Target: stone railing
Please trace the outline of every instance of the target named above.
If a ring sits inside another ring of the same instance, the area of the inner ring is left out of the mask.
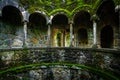
[[[120,50],[117,50],[118,49],[68,48],[67,47],[65,48],[64,46],[63,48],[25,48],[25,49],[19,48],[19,49],[2,49],[0,50],[0,60],[1,62],[0,62],[0,69],[1,71],[6,70],[12,67],[16,67],[16,66],[30,65],[30,64],[38,64],[39,63],[63,63],[63,64],[66,64],[67,63],[68,64],[82,64],[82,65],[89,66],[89,67],[93,67],[93,68],[99,68],[99,69],[102,69],[102,70],[111,72],[112,74],[116,76],[120,76],[120,66],[119,62],[120,63]],[[75,74],[73,75],[73,79],[72,80],[76,80],[76,78],[74,78],[76,74],[80,73],[81,74],[81,72],[78,71],[79,69],[78,70],[73,70],[73,72],[68,72],[71,71],[71,69],[67,70],[63,67],[62,68],[57,67],[57,68],[52,69],[50,68],[49,70],[47,67],[46,69],[43,69],[46,70],[46,71],[43,72],[46,72],[46,74],[49,74],[49,72],[56,72],[58,70],[58,71],[63,71],[63,73],[61,72],[61,76],[59,75],[59,77],[63,77],[64,75],[62,75],[62,74],[65,73],[66,76],[68,73],[70,73],[67,77],[70,76],[71,74]],[[36,72],[36,70],[31,70],[29,71],[29,75],[31,75],[31,74],[36,74],[37,75],[39,72]],[[88,75],[87,78],[89,77],[89,79],[92,78],[90,77],[90,73],[82,72],[85,73],[85,75]],[[65,78],[63,80],[71,80],[71,78],[68,79],[68,78]],[[47,79],[39,79],[39,80],[47,80]],[[58,78],[54,80],[60,80]],[[38,80],[38,79],[33,79],[33,80]],[[50,79],[50,80],[53,80],[53,79]],[[66,71],[64,72],[65,69]],[[38,69],[37,71],[39,71]],[[41,70],[40,70],[41,73]]]

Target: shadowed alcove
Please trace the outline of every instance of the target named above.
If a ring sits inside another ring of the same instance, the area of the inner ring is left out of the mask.
[[[36,12],[32,13],[29,17],[29,21],[28,32],[28,38],[29,42],[28,40],[29,44],[28,46],[32,47],[31,46],[39,47],[43,47],[47,46],[47,30],[48,30],[46,17],[42,14],[38,12]]]
[[[20,13],[19,9],[16,8],[16,7],[8,5],[9,6],[5,6],[2,10],[2,17],[3,21],[11,25],[19,25],[17,26],[21,25],[23,17],[22,16],[21,11]]]
[[[97,11],[97,15],[98,15],[100,19],[99,24],[99,26],[102,26],[98,28],[100,29],[101,28],[102,28],[101,32],[99,29],[100,33],[100,46],[103,48],[113,48],[116,44],[117,43],[113,43],[115,39],[116,41],[117,37],[115,36],[118,31],[118,18],[116,17],[117,15],[117,13],[115,13],[115,5],[113,0],[105,0],[107,1],[103,1],[103,2],[99,7]]]
[[[78,46],[87,46],[88,42],[88,31],[91,27],[90,14],[86,11],[80,11],[76,13],[74,17],[74,35],[76,36],[77,42],[76,41],[77,45]]]
[[[101,31],[101,47],[104,48],[112,48],[113,46],[113,30],[111,26],[107,25],[108,26],[103,27]]]
[[[29,23],[30,27],[35,28],[39,28],[37,29],[41,30],[47,27],[46,25],[46,21],[45,17],[41,14],[37,12],[33,13],[32,13],[29,18]]]
[[[52,34],[53,38],[52,36],[53,42],[53,46],[60,47],[64,46],[68,46],[69,44],[69,40],[68,36],[69,38],[69,33],[68,20],[67,16],[63,14],[58,14],[54,16],[52,20],[52,25],[53,31],[52,29]]]
[[[78,30],[78,38],[79,44],[87,44],[88,42],[88,34],[86,29],[84,28],[82,28]]]

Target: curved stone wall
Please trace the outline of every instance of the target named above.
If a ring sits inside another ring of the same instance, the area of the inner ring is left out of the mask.
[[[5,70],[9,68],[13,68],[17,66],[29,65],[43,63],[60,63],[64,65],[64,63],[73,64],[81,64],[95,68],[100,69],[106,72],[106,71],[111,73],[112,71],[112,75],[119,77],[119,70],[120,72],[119,65],[120,67],[119,62],[120,62],[119,57],[119,51],[111,49],[105,50],[107,49],[87,49],[69,48],[31,48],[27,49],[23,49],[3,50],[0,51],[0,59],[1,61],[0,66],[0,70]],[[53,67],[51,65],[51,68],[43,65],[40,69],[36,67],[35,69],[34,66],[32,70],[27,70],[27,74],[26,72],[22,72],[21,74],[15,75],[16,76],[21,77],[19,76],[31,78],[36,78],[33,80],[35,80],[38,78],[40,79],[44,77],[48,78],[51,74],[53,76],[54,74],[54,79],[56,80],[61,78],[59,77],[63,77],[64,79],[62,80],[70,80],[71,78],[70,76],[72,75],[73,76],[73,80],[76,80],[76,78],[79,78],[74,76],[79,76],[80,78],[79,74],[87,76],[88,79],[95,78],[95,74],[93,74],[87,71],[87,72],[78,68],[74,69],[68,68],[64,66],[64,67],[59,66]],[[44,76],[39,76],[39,75],[43,75]],[[44,79],[42,80],[46,80],[48,79]],[[10,77],[9,74],[8,77]],[[64,76],[65,74],[66,76],[66,77]],[[52,76],[51,79],[53,79]],[[32,75],[34,76],[31,76]],[[89,77],[90,76],[92,77]],[[86,80],[86,77],[85,78]]]

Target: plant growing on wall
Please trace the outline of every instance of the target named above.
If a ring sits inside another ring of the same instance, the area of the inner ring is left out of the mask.
[[[52,13],[58,12],[61,11],[66,12],[68,15],[69,16],[73,14],[75,14],[73,13],[82,9],[87,10],[89,10],[92,14],[96,12],[96,10],[103,1],[104,0],[61,0],[63,1],[59,0],[51,0],[53,1],[49,0],[20,0],[20,4],[25,7],[30,11],[28,12],[33,12],[37,10],[43,11],[47,14],[49,14],[49,16],[53,14]],[[118,0],[113,0],[115,4],[115,5],[119,5],[120,3]]]
[[[94,68],[80,64],[73,64],[63,63],[65,64],[61,63],[40,63],[36,64],[33,64],[21,66],[12,68],[5,70],[0,71],[0,75],[11,73],[11,72],[18,73],[24,71],[22,72],[26,71],[31,70],[34,68],[35,70],[35,66],[37,68],[44,65],[44,66],[49,67],[50,66],[54,67],[59,65],[64,67],[64,66],[71,69],[73,68],[74,70],[75,67],[78,68],[89,71],[98,75],[105,79],[110,80],[119,80],[119,79],[110,73],[106,72],[103,71],[103,70],[96,68]]]
[[[42,0],[34,0],[36,1],[32,0],[20,0],[20,2],[23,6],[27,6],[28,8],[27,9],[31,12],[35,12],[33,11],[39,10],[43,11],[50,15],[51,15],[56,12],[62,11],[67,13],[69,17],[71,13],[72,14],[71,10],[72,12],[73,10],[73,12],[77,10],[79,7],[80,9],[80,5],[84,7],[84,6],[89,5],[90,5],[91,1],[89,4],[86,4],[84,0],[61,0],[63,1],[59,0],[51,0],[53,1],[49,0],[46,1]]]

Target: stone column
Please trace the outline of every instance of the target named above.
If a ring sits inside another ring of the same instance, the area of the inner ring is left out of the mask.
[[[51,23],[49,21],[48,26],[48,38],[47,36],[48,43],[48,47],[51,47]]]
[[[97,29],[97,24],[94,20],[93,22],[93,37],[94,35],[93,41],[93,45],[96,46],[97,46],[97,34],[96,27]]]
[[[73,21],[71,19],[69,23],[70,25],[70,47],[73,47],[73,43],[72,45],[73,41]]]
[[[118,46],[119,44],[119,50],[120,48],[120,9],[119,7],[119,12],[118,10],[119,16],[118,14],[119,18],[119,35],[118,38],[119,36],[119,41]],[[120,7],[120,4],[119,6]]]
[[[118,12],[119,21],[118,25],[119,23],[118,28],[119,26],[118,35],[118,39],[117,48],[120,49],[120,5],[117,5],[115,9],[116,12]]]
[[[23,25],[24,23],[23,28],[24,38],[23,43],[23,47],[27,47],[27,26],[29,13],[25,10],[22,12],[23,16]]]
[[[65,35],[64,30],[61,30],[61,47],[64,47],[65,45],[65,37],[64,39]]]
[[[97,48],[97,24],[98,16],[96,14],[92,16],[93,26],[93,48]]]
[[[63,47],[65,47],[65,31],[63,31]]]
[[[27,21],[22,22],[24,23],[23,30],[24,34],[23,47],[27,47]]]

